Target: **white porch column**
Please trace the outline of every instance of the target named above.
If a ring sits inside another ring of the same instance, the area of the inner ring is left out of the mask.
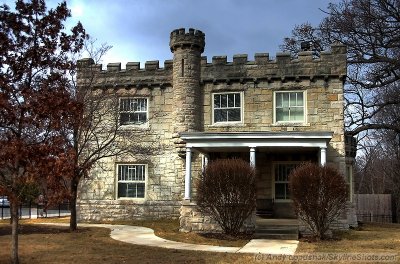
[[[185,178],[185,190],[184,199],[186,200],[190,200],[191,178],[191,156],[192,152],[190,147],[187,147],[186,150],[186,159]]]
[[[321,166],[325,166],[326,162],[326,154],[327,148],[325,147],[321,147],[320,150],[320,164]]]
[[[255,168],[256,166],[256,160],[255,147],[251,147],[250,150],[250,164],[252,168]]]

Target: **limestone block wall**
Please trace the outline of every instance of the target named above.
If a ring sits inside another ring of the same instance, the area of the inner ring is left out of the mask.
[[[78,209],[78,220],[99,220],[173,218],[178,218],[183,189],[183,180],[184,170],[182,158],[178,155],[173,140],[173,119],[174,101],[171,87],[144,87],[140,88],[122,88],[106,89],[119,97],[143,97],[148,98],[148,124],[137,126],[125,126],[120,128],[122,133],[130,132],[131,138],[130,142],[133,154],[102,159],[92,168],[89,178],[81,181],[79,190]],[[118,199],[116,194],[117,178],[116,166],[121,163],[132,164],[143,164],[147,165],[146,199]]]
[[[102,65],[95,65],[91,59],[81,60],[78,64],[78,86],[108,92],[120,97],[148,97],[148,122],[140,127],[129,126],[122,129],[133,131],[132,142],[139,149],[144,145],[149,152],[136,151],[131,156],[122,156],[104,159],[93,167],[90,177],[81,182],[78,207],[80,220],[91,220],[171,217],[176,218],[181,216],[182,230],[204,230],[216,227],[207,217],[199,216],[194,204],[196,195],[195,182],[201,171],[201,156],[197,153],[193,153],[192,166],[192,193],[194,198],[190,204],[180,207],[184,190],[184,143],[180,138],[179,132],[198,131],[212,132],[301,131],[330,131],[334,133],[327,152],[327,161],[345,173],[345,155],[343,109],[343,84],[346,73],[346,48],[341,45],[333,45],[330,51],[322,52],[320,58],[314,59],[311,52],[301,52],[297,59],[292,60],[289,53],[277,53],[275,59],[270,58],[269,53],[256,53],[253,61],[249,61],[246,54],[233,55],[233,62],[227,62],[227,56],[214,56],[210,63],[201,55],[205,47],[205,35],[201,31],[180,29],[172,31],[169,45],[174,58],[164,62],[164,67],[160,69],[158,61],[147,61],[142,69],[139,62],[129,62],[123,69],[120,63],[109,63],[104,70]],[[147,165],[146,199],[138,200],[133,199],[127,200],[117,199],[116,190],[116,167],[117,163],[138,163]],[[306,92],[306,123],[274,124],[274,91],[301,90]],[[218,92],[230,92],[237,91],[243,93],[243,123],[230,125],[212,124],[212,94]],[[265,174],[261,178],[265,181],[269,175]]]

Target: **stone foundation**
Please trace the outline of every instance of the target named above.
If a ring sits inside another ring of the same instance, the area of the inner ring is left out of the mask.
[[[168,201],[150,201],[140,204],[127,200],[85,200],[77,203],[78,221],[104,221],[127,220],[137,220],[168,219],[179,219],[179,214],[180,202]]]

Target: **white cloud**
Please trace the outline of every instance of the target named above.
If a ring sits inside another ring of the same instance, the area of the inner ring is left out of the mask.
[[[70,7],[71,11],[73,17],[78,18],[83,16],[84,12],[84,8],[83,4],[77,1],[76,2],[74,1]]]

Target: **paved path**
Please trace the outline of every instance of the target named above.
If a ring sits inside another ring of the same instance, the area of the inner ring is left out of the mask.
[[[145,227],[122,225],[96,224],[79,224],[79,226],[92,227],[92,226],[109,228],[111,231],[110,235],[113,239],[128,243],[155,247],[159,247],[171,249],[204,251],[219,252],[236,253],[275,254],[294,255],[297,248],[298,242],[297,240],[280,240],[258,239],[253,239],[243,247],[228,247],[205,245],[194,244],[171,241],[156,236],[153,230]]]

